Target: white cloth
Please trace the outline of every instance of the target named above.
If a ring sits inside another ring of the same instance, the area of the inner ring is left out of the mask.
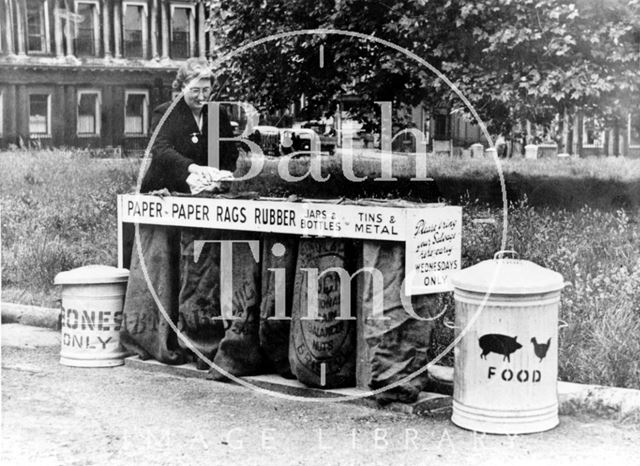
[[[225,170],[219,170],[215,169],[214,180],[210,181],[201,173],[191,173],[186,180],[192,194],[197,194],[205,191],[210,192],[221,191],[221,181],[233,180],[234,178],[232,172]]]

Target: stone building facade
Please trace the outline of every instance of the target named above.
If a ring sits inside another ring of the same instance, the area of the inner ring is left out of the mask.
[[[119,146],[126,150],[139,150],[145,146],[149,136],[151,111],[158,104],[172,97],[171,85],[180,62],[192,56],[206,57],[211,38],[206,31],[207,9],[203,1],[193,0],[0,0],[0,145],[5,147],[10,144],[23,145],[94,147]]]

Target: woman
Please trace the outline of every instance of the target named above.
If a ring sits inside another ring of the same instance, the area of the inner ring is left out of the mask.
[[[207,166],[208,154],[208,117],[206,104],[212,94],[211,80],[213,76],[205,59],[192,58],[188,60],[181,66],[173,83],[174,90],[182,92],[182,96],[173,108],[159,130],[152,149],[153,157],[149,168],[143,180],[141,191],[145,192],[166,188],[170,191],[190,192],[186,180],[189,174],[197,173],[212,181],[216,170]],[[220,169],[234,172],[238,155],[237,148],[233,142],[220,142]],[[220,137],[233,137],[233,131],[226,113],[220,110]],[[170,107],[173,102],[167,102],[156,108],[153,114],[153,127],[157,125]]]
[[[180,347],[175,334],[158,308],[159,303],[174,324],[178,321],[180,282],[180,229],[172,227],[139,225],[139,246],[147,272],[145,277],[141,266],[138,245],[134,244],[130,269],[130,276],[126,295],[121,340],[126,349],[135,353],[143,359],[153,358],[167,364],[180,364],[186,362],[187,352]],[[155,108],[153,116],[153,127],[157,126],[166,114],[166,118],[159,129],[152,147],[152,158],[149,168],[142,181],[141,192],[167,189],[172,192],[190,193],[187,177],[194,173],[210,182],[216,180],[216,169],[207,166],[208,156],[208,119],[206,102],[210,99],[212,73],[205,59],[189,59],[179,69],[172,88],[183,93],[172,109],[170,101]],[[234,142],[220,143],[220,169],[234,171],[238,154]],[[234,134],[225,111],[220,111],[220,137],[229,137]],[[157,296],[151,295],[150,285]]]

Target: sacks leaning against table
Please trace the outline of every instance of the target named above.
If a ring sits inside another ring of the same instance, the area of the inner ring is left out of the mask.
[[[186,360],[185,355],[178,344],[176,335],[159,309],[159,304],[166,313],[170,321],[177,322],[178,314],[178,298],[180,283],[179,271],[180,257],[179,243],[180,239],[180,232],[179,228],[147,225],[139,225],[140,252],[145,261],[143,269],[135,242],[130,267],[130,275],[125,298],[122,327],[120,337],[121,343],[127,350],[136,354],[142,359],[152,358],[167,364],[183,364]],[[152,295],[151,286],[156,296]]]
[[[341,319],[341,306],[345,304],[349,311],[353,308],[352,301],[346,294],[341,292],[343,282],[336,268],[344,270],[350,275],[353,268],[350,260],[355,256],[348,253],[354,250],[351,241],[337,238],[324,238],[306,239],[302,238],[299,245],[294,292],[289,349],[289,359],[293,373],[299,381],[309,386],[323,388],[339,388],[355,385],[356,363],[356,320],[351,318]],[[318,273],[316,302],[313,296],[309,296],[309,273],[312,269]],[[318,316],[313,316],[314,306]],[[344,279],[348,280],[348,274]]]
[[[141,246],[149,280],[145,279],[137,252],[132,255],[132,272],[125,302],[125,320],[121,334],[124,346],[143,359],[153,358],[166,364],[180,364],[194,360],[199,369],[209,369],[209,363],[194,354],[194,349],[216,365],[209,371],[213,379],[227,378],[215,366],[235,376],[275,372],[286,377],[292,378],[288,357],[289,333],[298,239],[287,235],[261,235],[249,232],[196,229],[190,228],[178,229],[140,225]],[[221,242],[232,248],[232,261],[226,264],[222,259]],[[183,337],[179,339],[159,309],[159,303]],[[276,301],[286,319],[269,319],[276,316]],[[229,304],[232,319],[224,319],[222,309]],[[280,271],[277,275],[269,269],[281,271],[285,283],[280,283]],[[158,302],[153,297],[155,292]]]
[[[285,377],[292,378],[288,357],[290,317],[297,252],[297,238],[285,235],[260,235],[248,232],[189,229],[183,231],[182,237],[180,269],[181,279],[179,321],[178,328],[188,341],[214,364],[210,371],[212,379],[225,379],[226,375],[216,369],[219,368],[235,376],[239,376],[275,372]],[[230,299],[232,320],[220,318],[225,305],[223,295]],[[221,241],[226,241],[227,257],[233,257],[231,264],[225,264],[221,252]],[[285,319],[278,319],[276,313],[276,301],[281,299],[285,302],[278,302]],[[196,357],[197,368],[209,369],[207,362]],[[180,346],[186,350],[190,346],[180,338]],[[225,294],[220,291],[225,289],[229,291]],[[226,272],[223,267],[230,267]]]
[[[362,247],[363,267],[380,270],[383,279],[382,298],[382,318],[373,318],[373,312],[376,301],[374,296],[381,291],[376,289],[371,274],[363,274],[364,280],[362,302],[364,318],[363,324],[370,378],[368,384],[371,389],[377,390],[396,384],[393,388],[377,393],[376,398],[381,404],[393,401],[414,402],[420,393],[427,385],[428,375],[426,370],[422,370],[430,360],[429,353],[435,322],[433,318],[437,312],[438,294],[415,296],[407,299],[413,311],[419,318],[410,315],[405,308],[402,299],[405,274],[405,249],[402,243],[387,241],[364,241]]]
[[[194,360],[200,369],[207,369],[209,365],[190,350],[195,349],[223,370],[238,376],[256,374],[264,371],[264,363],[259,341],[260,285],[259,257],[253,255],[259,251],[259,235],[254,233],[193,229],[171,230],[168,235],[165,228],[141,226],[141,243],[149,281],[140,272],[132,273],[134,279],[130,281],[125,301],[124,324],[121,334],[124,346],[144,359],[151,357],[166,364],[180,364]],[[226,266],[221,257],[221,241],[233,248],[230,270],[223,270]],[[169,318],[182,334],[179,339],[160,311],[158,303],[164,308]],[[140,260],[134,250],[131,270],[140,269]],[[222,309],[226,305],[233,319],[224,319]],[[211,370],[214,379],[225,378],[224,374]],[[158,297],[157,304],[150,287]],[[254,251],[248,241],[254,241]]]
[[[127,292],[122,338],[126,348],[144,358],[151,358],[173,365],[195,360],[199,368],[205,369],[208,365],[189,350],[194,347],[216,365],[210,371],[213,379],[224,379],[226,375],[216,370],[216,366],[235,376],[274,372],[291,378],[293,373],[304,384],[326,388],[355,385],[356,328],[353,320],[338,320],[341,301],[339,279],[335,271],[322,275],[318,282],[319,320],[301,321],[307,313],[307,274],[300,269],[309,268],[317,269],[319,274],[331,267],[352,268],[347,262],[348,241],[337,239],[300,239],[284,235],[260,235],[249,232],[183,229],[181,233],[173,229],[141,226],[141,242],[150,284],[154,289],[160,303],[184,338],[178,339],[160,312],[143,273],[134,273]],[[221,259],[221,241],[233,240],[233,261],[227,265]],[[225,302],[221,302],[221,292],[225,288],[230,299],[232,320],[220,319]],[[259,241],[263,261],[259,262],[248,241]],[[133,253],[132,271],[141,267],[138,255]],[[279,313],[284,314],[288,319],[271,319]],[[275,270],[281,271],[284,283],[280,282]]]
[[[275,372],[286,377],[292,377],[288,359],[289,324],[297,246],[297,239],[283,235],[259,235],[252,232],[191,230],[183,230],[182,239],[180,307],[178,328],[190,343],[215,365],[209,370],[213,379],[226,379],[225,374],[217,370],[217,367],[235,376]],[[226,305],[230,305],[233,319],[220,318]],[[197,356],[196,362],[199,369],[208,369],[208,364]],[[285,319],[276,319],[276,299]],[[228,264],[222,257],[222,247],[227,247],[226,257],[233,260]],[[189,345],[181,339],[180,344],[186,350]]]
[[[261,281],[260,330],[260,343],[272,371],[286,378],[294,378],[291,370],[288,356],[289,340],[296,268],[298,253],[298,240],[297,236],[287,235],[270,234],[263,236],[262,246]]]
[[[182,229],[140,225],[140,246],[146,265],[148,281],[142,272],[137,250],[132,255],[131,274],[126,296],[121,341],[126,348],[144,358],[153,358],[166,364],[179,364],[194,360],[202,370],[209,367],[189,350],[191,345],[222,369],[236,376],[275,372],[286,377],[294,376],[307,385],[325,388],[355,386],[356,344],[356,321],[338,319],[343,297],[340,292],[340,276],[329,268],[343,268],[350,276],[354,271],[354,263],[381,271],[383,278],[383,288],[377,291],[370,274],[362,273],[362,294],[352,293],[352,297],[361,301],[364,318],[361,322],[365,363],[369,369],[368,385],[375,390],[399,383],[394,389],[377,394],[378,401],[414,401],[427,382],[426,372],[405,381],[428,363],[434,320],[419,320],[407,313],[402,302],[405,252],[403,243],[380,241],[364,241],[359,249],[347,240],[197,229]],[[411,297],[412,310],[421,318],[437,314],[437,294]],[[309,313],[308,270],[318,270],[318,320],[304,320]],[[222,262],[220,241],[233,240],[233,262]],[[382,294],[384,320],[370,318],[378,293]],[[159,303],[187,340],[179,340],[159,310]],[[232,320],[221,319],[224,303],[230,303]],[[212,368],[211,374],[214,379],[225,379],[225,374]],[[271,319],[282,314],[293,319]],[[149,284],[153,287],[158,303],[150,291]],[[348,308],[355,309],[354,302],[348,302]]]

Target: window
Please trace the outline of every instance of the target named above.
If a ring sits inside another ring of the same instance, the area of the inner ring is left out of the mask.
[[[2,91],[0,89],[0,136],[1,138],[4,134],[4,112],[3,99],[4,95]]]
[[[40,0],[27,0],[26,8],[27,14],[27,52],[45,53],[49,52],[48,31],[49,29],[47,11],[47,2]]]
[[[585,117],[583,121],[583,146],[602,147],[604,146],[604,129],[602,123],[596,119]]]
[[[100,112],[101,96],[99,91],[87,90],[78,92],[77,130],[78,136],[96,136],[100,134]]]
[[[637,147],[640,146],[640,113],[630,114],[628,118],[629,146]]]
[[[76,13],[78,16],[78,21],[76,25],[75,50],[77,56],[96,56],[99,52],[98,48],[99,38],[98,6],[97,2],[78,2],[76,4]]]
[[[434,139],[439,140],[444,140],[449,139],[448,135],[447,126],[447,120],[448,116],[443,114],[436,114],[434,117]]]
[[[123,5],[123,12],[124,16],[123,21],[124,54],[126,57],[141,58],[145,58],[147,54],[146,52],[147,46],[147,12],[145,3],[125,2]]]
[[[171,34],[170,38],[171,44],[171,51],[170,49],[171,58],[189,58],[193,41],[194,21],[194,10],[193,6],[185,5],[171,5]]]
[[[143,136],[147,134],[148,128],[148,91],[144,90],[133,90],[129,91],[125,91],[125,135],[138,135]]]
[[[48,94],[33,93],[29,95],[29,135],[50,135],[50,123],[51,119],[50,106],[50,95]]]

